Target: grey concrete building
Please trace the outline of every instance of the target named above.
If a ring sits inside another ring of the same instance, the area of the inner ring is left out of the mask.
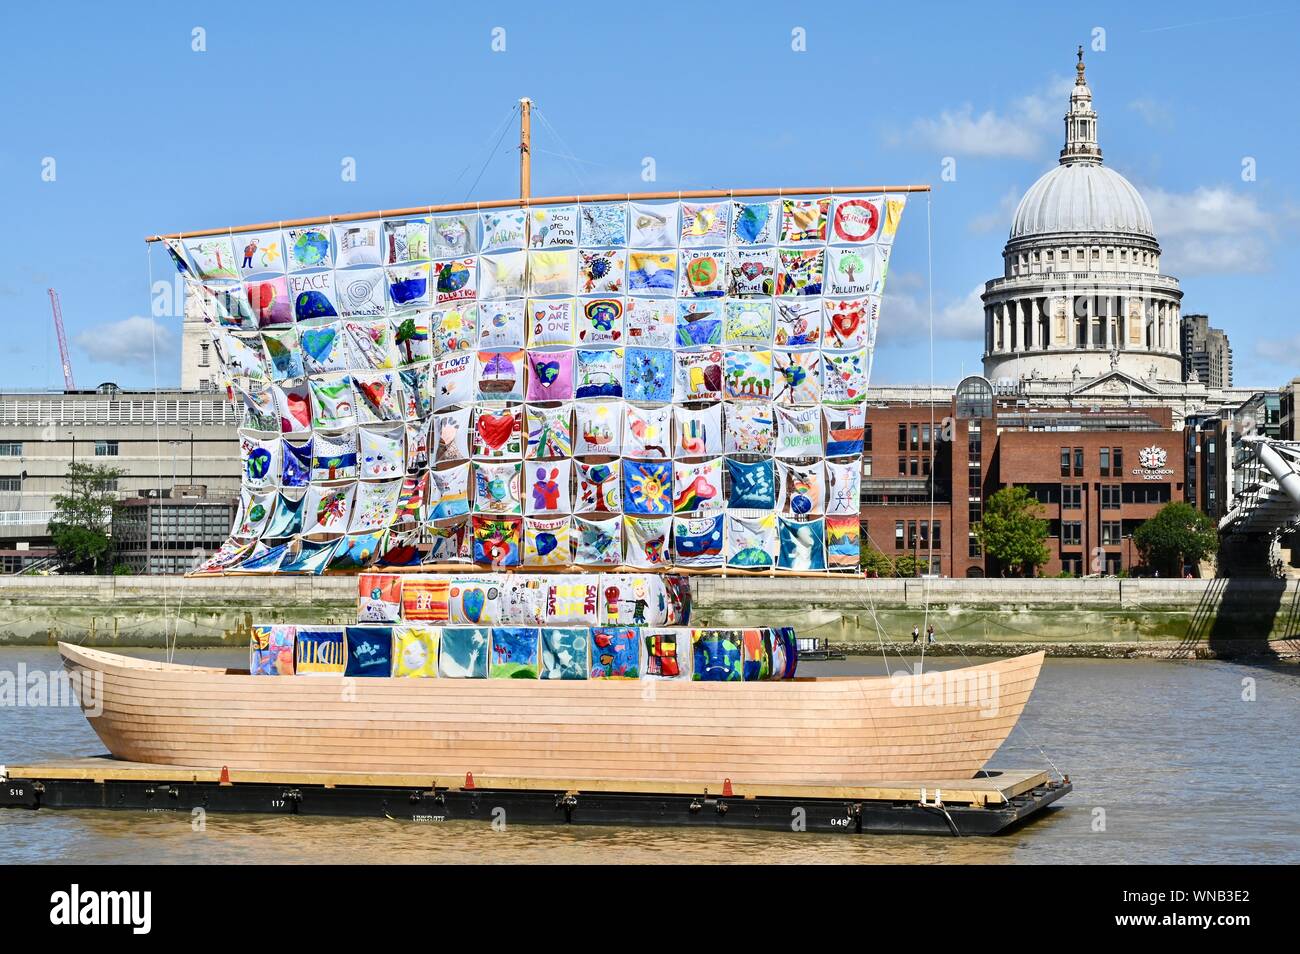
[[[206,499],[238,496],[241,476],[237,431],[241,412],[220,393],[125,391],[107,383],[92,391],[62,392],[0,392],[0,572],[13,572],[50,555],[48,523],[53,511],[52,497],[64,491],[68,466],[75,461],[110,465],[125,472],[117,487],[122,498],[169,497],[174,487],[200,486]]]

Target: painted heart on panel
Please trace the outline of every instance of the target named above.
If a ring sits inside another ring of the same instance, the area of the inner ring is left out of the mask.
[[[501,449],[510,438],[515,429],[516,423],[515,414],[507,412],[500,415],[480,414],[475,423],[475,428],[479,438],[485,446],[493,450]]]

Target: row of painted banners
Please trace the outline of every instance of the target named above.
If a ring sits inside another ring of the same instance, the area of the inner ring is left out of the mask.
[[[589,402],[553,407],[466,410],[437,415],[422,422],[373,425],[282,436],[241,431],[240,450],[245,489],[252,491],[350,479],[384,480],[470,462],[537,462],[561,467],[553,477],[568,473],[571,459],[612,461],[623,458],[625,471],[639,462],[698,461],[726,454],[763,464],[750,480],[771,472],[771,461],[817,460],[856,457],[865,449],[865,415],[862,409],[728,407],[724,415],[722,406],[641,408],[617,402]],[[728,472],[735,480],[744,477],[737,466]]]
[[[860,466],[858,459],[797,464],[779,460],[748,461],[718,457],[692,462],[615,460],[599,463],[572,461],[474,463],[389,480],[339,481],[278,490],[245,490],[233,535],[243,540],[417,527],[474,513],[491,517],[588,515],[691,516],[725,511],[792,516],[856,516],[859,510]]]
[[[819,349],[830,352],[853,351],[873,344],[880,307],[879,293],[854,297],[765,301],[749,299],[687,300],[608,297],[579,300],[564,298],[471,303],[455,307],[417,310],[399,316],[372,318],[332,317],[285,327],[269,324],[259,330],[232,330],[220,321],[209,321],[223,357],[234,364],[236,374],[256,384],[342,370],[350,367],[383,370],[415,366],[462,352],[551,351],[575,348],[594,350],[623,347],[686,351],[727,347],[761,349]],[[202,312],[194,318],[212,318]]]
[[[524,403],[543,406],[563,405],[572,400],[629,403],[646,409],[674,404],[739,406],[726,412],[730,428],[743,427],[745,419],[766,423],[783,408],[860,407],[865,401],[871,354],[864,350],[832,355],[809,351],[711,351],[675,354],[647,349],[628,349],[627,360],[620,349],[608,351],[470,353],[429,367],[399,371],[343,372],[237,392],[246,410],[244,428],[265,433],[304,434],[314,429],[334,430],[361,425],[417,421],[452,410],[483,407],[498,411]],[[720,408],[696,413],[723,414]]]
[[[382,386],[410,391],[405,416],[483,401],[542,402],[579,398],[622,397],[643,403],[695,401],[774,401],[787,404],[860,403],[876,335],[876,305],[856,301],[836,303],[836,334],[822,337],[816,325],[805,329],[791,346],[772,347],[769,319],[760,319],[769,331],[764,341],[723,341],[713,322],[691,326],[703,339],[689,350],[647,346],[550,346],[523,348],[505,344],[495,350],[452,350],[431,358],[427,338],[440,316],[426,314],[415,332],[394,331],[394,322],[336,322],[284,332],[237,334],[214,328],[215,352],[232,385],[256,393],[273,384],[292,386],[308,381],[320,388],[352,376],[356,388]],[[393,401],[389,417],[403,417],[403,401]]]
[[[285,536],[233,537],[194,572],[205,573],[319,574],[328,572],[460,563],[500,569],[552,567],[626,568],[662,572],[675,568],[795,571],[856,571],[861,553],[861,529],[858,515],[787,517],[768,512],[748,511],[669,517],[612,516],[604,517],[565,516],[550,518],[474,515],[410,530],[389,529],[331,534],[298,533]]]
[[[530,574],[508,573],[484,577],[402,573],[363,573],[358,576],[357,618],[359,622],[414,622],[465,625],[496,624],[530,626],[600,625],[683,626],[690,622],[691,594],[689,580],[681,575],[594,573],[568,574]]]
[[[559,679],[749,681],[794,678],[797,665],[797,642],[792,628],[706,629],[631,627],[439,627],[421,623],[332,627],[255,624],[251,640],[250,669],[253,675],[427,678]]]
[[[741,566],[813,570],[855,564],[856,506],[869,379],[888,255],[902,207],[902,196],[830,197],[760,201],[621,203],[501,210],[372,222],[167,243],[187,286],[187,312],[207,319],[224,380],[244,407],[242,504],[229,543],[207,568],[306,573],[383,561],[393,534],[416,532],[421,561],[441,561],[456,520],[467,530],[470,560],[487,566]],[[340,275],[364,285],[371,271],[389,285],[381,310],[342,316],[333,296]],[[253,280],[314,285],[293,296],[291,313],[264,311],[278,293],[247,297]],[[266,277],[268,254],[278,240],[285,274]],[[639,519],[674,518],[652,527]]]
[[[519,250],[550,251],[700,249],[792,246],[803,249],[827,246],[864,250],[891,247],[907,197],[901,194],[751,200],[622,202],[544,205],[526,209],[509,208],[297,226],[166,241],[178,269],[199,281],[240,280],[254,276],[295,274],[322,270],[391,267],[456,260],[465,256]],[[598,282],[611,277],[602,271],[592,277]]]
[[[337,270],[242,282],[187,281],[194,298],[192,317],[203,317],[231,330],[275,329],[333,319],[394,318],[430,310],[464,319],[464,330],[484,335],[524,332],[515,337],[561,337],[560,344],[596,339],[619,340],[607,325],[611,309],[626,313],[630,341],[653,313],[669,313],[680,344],[691,347],[690,315],[716,312],[708,305],[724,299],[744,305],[732,313],[797,304],[818,298],[849,299],[881,295],[888,274],[889,252],[885,249],[780,249],[631,252],[513,252],[469,257],[451,262],[383,269]],[[537,326],[539,313],[551,327]]]

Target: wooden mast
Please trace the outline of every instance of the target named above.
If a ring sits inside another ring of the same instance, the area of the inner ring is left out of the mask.
[[[521,135],[519,148],[520,152],[520,198],[521,204],[527,204],[531,194],[531,160],[530,149],[531,127],[531,100],[525,97],[520,99],[520,127]]]

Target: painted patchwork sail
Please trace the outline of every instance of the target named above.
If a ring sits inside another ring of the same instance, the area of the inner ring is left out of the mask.
[[[860,543],[854,528],[870,373],[893,239],[907,198],[905,192],[849,190],[819,194],[606,201],[535,200],[513,207],[399,215],[166,240],[185,283],[187,314],[206,320],[229,394],[246,409],[241,435],[244,502],[227,546],[198,571],[304,573],[463,564],[465,568],[731,569],[769,572],[855,571]]]

